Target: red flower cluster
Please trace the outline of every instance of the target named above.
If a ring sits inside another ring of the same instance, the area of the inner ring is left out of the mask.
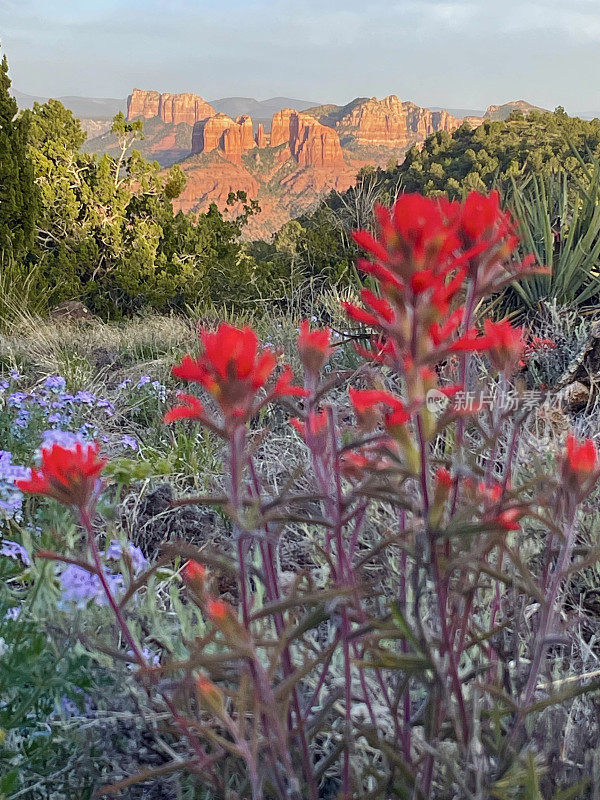
[[[173,368],[172,372],[176,377],[199,384],[215,398],[226,420],[246,421],[255,410],[256,393],[263,388],[275,370],[277,356],[269,349],[260,350],[257,335],[250,327],[237,328],[222,322],[214,333],[202,329],[200,336],[203,347],[202,355],[197,358],[186,355],[180,365]],[[169,411],[164,418],[166,422],[187,418],[205,420],[203,407],[198,399],[188,394],[180,394],[182,404]],[[293,386],[291,370],[287,365],[270,393],[269,397],[282,396],[303,396],[307,393],[301,387]]]
[[[520,367],[525,367],[534,355],[538,353],[554,349],[557,347],[556,342],[552,339],[535,336],[524,343],[522,358],[520,362]]]
[[[207,572],[205,566],[194,560],[191,560],[186,563],[182,572],[182,576],[185,583],[192,588],[202,588],[206,579]]]
[[[306,440],[309,436],[316,437],[322,437],[326,434],[328,426],[328,417],[325,409],[321,409],[317,412],[310,412],[307,417],[306,422],[297,418],[291,418],[290,423],[302,438]]]
[[[311,331],[308,320],[302,320],[298,340],[298,350],[304,368],[309,372],[316,374],[321,370],[331,354],[332,350],[330,344],[331,332],[328,328]]]
[[[364,356],[386,364],[409,378],[425,366],[440,362],[451,354],[487,350],[497,369],[507,373],[515,369],[522,350],[522,332],[505,320],[499,323],[487,322],[482,336],[471,324],[471,312],[459,303],[469,287],[472,306],[476,298],[525,273],[529,264],[507,269],[504,265],[518,242],[510,215],[501,210],[497,193],[485,196],[473,191],[462,204],[407,194],[400,197],[391,211],[378,206],[376,211],[378,230],[376,238],[365,230],[355,233],[355,241],[369,253],[371,259],[358,262],[363,271],[375,278],[379,286],[379,296],[368,290],[361,292],[363,307],[345,303],[345,309],[351,318],[378,331],[369,349],[360,348]]]
[[[51,448],[42,448],[40,469],[33,468],[29,479],[17,480],[16,485],[22,492],[45,495],[67,505],[85,508],[98,486],[99,477],[106,463],[105,459],[99,458],[99,444],[85,444],[78,442],[73,448],[66,448],[55,443]]]
[[[572,434],[568,434],[566,441],[566,451],[563,462],[563,474],[566,488],[574,490],[578,493],[586,494],[587,489],[600,477],[600,460],[596,445],[592,439],[579,440]]]
[[[522,328],[513,328],[509,320],[505,319],[497,323],[485,319],[483,343],[492,363],[497,370],[508,375],[512,374],[518,365],[524,348],[523,332]]]

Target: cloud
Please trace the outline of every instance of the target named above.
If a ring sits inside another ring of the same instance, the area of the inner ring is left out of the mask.
[[[518,5],[518,13],[512,15],[508,14],[505,23],[505,30],[509,31],[528,32],[533,34],[539,32],[556,32],[568,36],[571,40],[586,42],[600,42],[600,8],[597,3],[593,5],[585,0],[571,0],[568,7],[561,3],[526,2]]]

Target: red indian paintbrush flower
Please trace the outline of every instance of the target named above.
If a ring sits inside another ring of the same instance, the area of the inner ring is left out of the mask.
[[[593,475],[599,468],[598,452],[595,443],[590,439],[586,439],[582,441],[578,441],[573,434],[568,434],[566,442],[566,453],[565,466],[570,473],[575,476],[584,478]]]
[[[306,370],[315,374],[320,371],[328,359],[331,353],[330,341],[331,335],[331,331],[327,328],[319,329],[311,331],[308,320],[302,320],[298,338],[298,350],[302,363]]]
[[[490,320],[484,320],[484,334],[482,338],[491,361],[498,371],[507,374],[513,373],[519,363],[524,347],[523,332],[522,328],[513,328],[509,320],[505,319],[497,323]]]
[[[563,486],[569,497],[573,496],[578,501],[584,498],[591,490],[593,486],[600,476],[600,462],[597,448],[593,440],[589,438],[579,441],[571,432],[566,438],[566,452],[563,458]]]
[[[449,490],[453,485],[453,479],[449,470],[444,467],[439,467],[436,472],[436,477],[437,483],[441,486],[446,490]]]
[[[215,683],[207,675],[202,675],[197,677],[195,682],[198,699],[201,705],[210,711],[220,716],[224,710],[224,697],[223,693]]]
[[[163,420],[167,424],[178,420],[185,419],[200,420],[204,418],[204,409],[199,399],[192,395],[180,392],[176,395],[182,404],[172,408],[164,415]]]
[[[17,480],[16,485],[22,492],[45,495],[65,504],[85,508],[97,487],[99,477],[107,461],[99,457],[99,444],[77,442],[72,448],[66,448],[54,443],[51,448],[42,448],[40,469],[33,468],[29,479]]]
[[[328,426],[328,417],[326,409],[319,409],[317,413],[313,411],[308,414],[306,421],[295,418],[290,419],[290,423],[302,438],[306,440],[307,436],[318,437],[322,436],[327,430]]]
[[[378,424],[381,418],[381,405],[396,411],[404,411],[404,405],[400,400],[386,391],[376,389],[358,390],[350,387],[348,391],[359,425],[364,431],[372,431]]]
[[[501,226],[503,234],[513,229],[510,214],[501,210],[499,193],[494,191],[487,195],[474,191],[468,194],[460,210],[460,232],[471,240],[476,240],[485,234],[493,231]]]
[[[186,564],[182,572],[182,576],[185,583],[193,588],[202,587],[206,578],[206,574],[207,574],[205,566],[194,560],[190,560]]]
[[[260,350],[257,335],[250,327],[237,328],[222,322],[214,333],[202,329],[200,336],[204,350],[197,359],[187,354],[178,366],[174,367],[172,371],[175,376],[201,385],[216,399],[225,417],[230,418],[245,419],[251,414],[254,400],[259,389],[263,388],[275,369],[276,355],[269,349]],[[183,395],[184,405],[177,407],[167,414],[166,421],[183,418],[202,418],[202,406],[189,395]],[[273,389],[273,396],[303,395],[303,390],[291,385],[291,371],[287,368]]]
[[[230,606],[222,600],[210,599],[207,605],[207,612],[211,620],[216,621],[223,621],[231,612]]]
[[[300,386],[293,385],[292,382],[294,376],[289,365],[285,365],[283,371],[276,381],[273,391],[273,395],[278,397],[289,396],[305,397],[310,394],[307,390]]]

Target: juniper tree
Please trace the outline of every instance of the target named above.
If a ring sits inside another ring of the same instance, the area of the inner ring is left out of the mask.
[[[27,256],[34,243],[38,203],[38,197],[34,179],[33,168],[27,154],[27,124],[25,119],[19,116],[16,102],[10,93],[11,82],[8,73],[8,62],[5,54],[0,64],[0,262],[5,262],[10,259],[20,260]]]

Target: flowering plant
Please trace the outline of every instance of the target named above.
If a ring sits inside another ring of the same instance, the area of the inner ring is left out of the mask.
[[[357,350],[364,362],[352,375],[324,373],[334,347],[330,331],[301,324],[297,346],[305,377],[301,386],[275,352],[260,346],[254,330],[222,324],[214,331],[201,330],[201,354],[185,357],[172,373],[192,386],[164,416],[167,424],[199,424],[224,443],[224,488],[207,497],[185,496],[180,503],[221,505],[231,521],[231,547],[225,554],[179,542],[166,547],[162,558],[185,557],[182,584],[201,621],[200,632],[186,641],[187,659],[177,660],[164,651],[157,664],[149,660],[128,616],[128,605],[154,568],[138,573],[124,596],[118,598],[100,555],[97,506],[103,465],[96,448],[43,450],[41,466],[18,484],[23,491],[46,494],[77,509],[90,557],[77,563],[100,583],[120,629],[121,655],[132,660],[152,702],[170,715],[169,732],[185,745],[185,753],[160,770],[186,768],[217,796],[319,799],[331,784],[338,798],[464,796],[509,796],[530,764],[525,747],[530,714],[569,696],[542,682],[559,614],[561,590],[573,566],[579,508],[600,475],[600,464],[594,443],[569,436],[554,475],[542,470],[517,483],[518,442],[526,414],[456,407],[451,399],[469,390],[477,376],[477,359],[487,364],[487,382],[519,390],[517,372],[525,350],[524,334],[507,320],[476,322],[480,301],[542,268],[514,259],[518,240],[512,218],[500,209],[498,196],[471,193],[462,204],[404,194],[391,209],[376,208],[377,235],[362,230],[354,237],[368,255],[358,265],[375,282],[376,290],[363,289],[360,303],[344,303],[349,319],[357,324]],[[302,477],[292,474],[279,490],[264,483],[259,458],[264,410],[276,402],[289,406],[306,468]],[[279,545],[288,532],[300,528],[316,538],[311,568],[286,574],[281,568]],[[533,570],[523,556],[526,539],[534,530],[541,540],[542,567]],[[224,574],[232,587],[226,598],[221,588]],[[432,407],[430,397],[444,398],[446,407]],[[375,765],[359,755],[365,745]]]

